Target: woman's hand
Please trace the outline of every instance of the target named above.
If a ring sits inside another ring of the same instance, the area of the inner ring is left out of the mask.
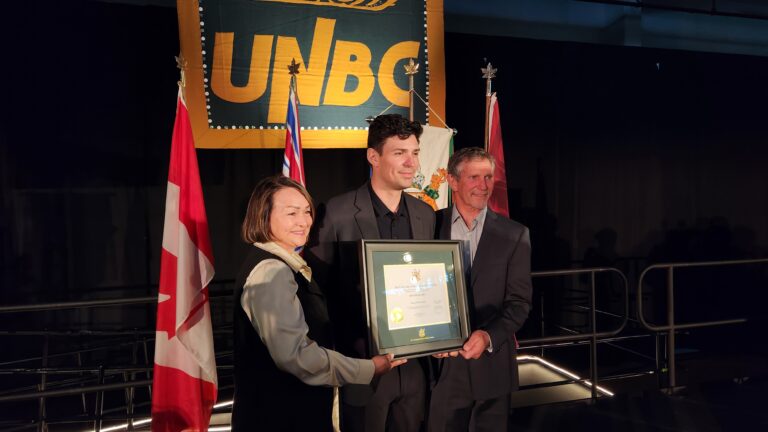
[[[387,372],[393,368],[401,365],[407,362],[407,359],[393,360],[395,355],[391,354],[373,356],[375,357],[372,358],[375,367],[374,376],[379,376]]]

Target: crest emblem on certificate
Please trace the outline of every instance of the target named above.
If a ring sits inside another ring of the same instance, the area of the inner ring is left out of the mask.
[[[421,280],[421,271],[418,269],[414,269],[411,273],[410,282],[415,285],[419,283]]]

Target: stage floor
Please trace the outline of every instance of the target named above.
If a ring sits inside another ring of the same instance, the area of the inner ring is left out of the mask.
[[[656,390],[616,395],[611,398],[602,398],[594,403],[588,401],[572,402],[515,409],[511,417],[510,432],[535,431],[539,432],[554,431],[619,431],[623,432],[642,431],[768,431],[768,378],[747,379],[741,384],[735,382],[700,384],[682,389],[670,396]]]

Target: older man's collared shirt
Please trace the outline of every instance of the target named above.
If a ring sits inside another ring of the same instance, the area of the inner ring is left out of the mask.
[[[401,199],[396,212],[392,212],[380,199],[373,190],[369,183],[369,190],[373,206],[374,214],[376,219],[380,237],[382,239],[412,239],[412,235],[408,211],[404,195],[401,194]]]
[[[462,240],[465,252],[465,265],[470,266],[474,260],[478,244],[482,235],[485,220],[487,212],[487,207],[483,209],[471,223],[469,227],[466,224],[455,206],[453,205],[451,221],[451,239],[456,240]]]
[[[467,283],[470,283],[471,268],[483,230],[487,212],[487,207],[482,210],[471,223],[469,227],[467,226],[454,204],[452,211],[451,222],[451,239],[462,241],[463,259],[465,269]],[[493,342],[491,341],[489,347],[485,350],[490,353],[493,352]]]

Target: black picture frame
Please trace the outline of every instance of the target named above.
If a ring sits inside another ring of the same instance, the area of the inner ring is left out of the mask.
[[[372,355],[392,353],[396,358],[413,358],[459,350],[469,336],[470,325],[461,244],[455,240],[406,241],[398,240],[360,240],[359,247],[364,304],[369,334],[369,348]],[[405,312],[400,307],[392,307],[396,301],[404,302],[409,319],[404,319]],[[408,283],[397,285],[404,278],[408,278]],[[425,280],[421,280],[423,272]]]

